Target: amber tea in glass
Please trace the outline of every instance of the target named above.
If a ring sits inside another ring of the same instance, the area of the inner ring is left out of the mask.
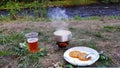
[[[28,47],[30,52],[33,53],[37,53],[39,49],[38,46],[39,45],[38,42],[38,33],[36,32],[30,32],[32,33],[27,33],[25,36],[27,37]]]

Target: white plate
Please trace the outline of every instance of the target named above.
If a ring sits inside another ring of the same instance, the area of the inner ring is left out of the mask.
[[[86,66],[91,65],[96,62],[99,58],[99,53],[95,50],[91,48],[87,47],[74,47],[69,49],[64,53],[64,55],[63,56],[66,61],[74,65],[79,66]],[[77,58],[73,58],[69,56],[69,53],[72,51],[77,51],[75,50],[79,51],[87,53],[87,54],[92,53],[91,55],[91,59],[87,61],[82,61]]]

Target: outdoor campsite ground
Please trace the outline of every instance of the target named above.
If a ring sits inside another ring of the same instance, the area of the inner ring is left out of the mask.
[[[5,22],[7,21],[1,21],[0,24],[0,57],[0,68],[58,68],[80,68],[76,66],[74,66],[68,63],[63,59],[63,55],[66,50],[67,49],[59,49],[55,43],[53,33],[58,27],[64,27],[72,32],[72,38],[67,48],[70,49],[68,48],[79,46],[84,46],[93,48],[97,50],[98,52],[103,51],[103,55],[97,62],[90,66],[86,66],[89,67],[119,67],[120,65],[120,18],[113,18],[105,16],[97,19],[72,20],[66,21],[53,21],[55,22],[49,21],[25,21],[21,20],[11,21]],[[38,32],[39,34],[39,40],[40,52],[36,54],[33,54],[29,53],[25,36],[24,38],[24,34],[28,32],[32,32],[33,31]],[[22,44],[27,46],[24,47],[22,49],[20,46],[21,44],[19,43],[24,43]]]

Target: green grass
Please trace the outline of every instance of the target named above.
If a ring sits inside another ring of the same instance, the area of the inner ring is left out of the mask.
[[[21,52],[21,49],[17,49],[19,50],[18,53],[21,54],[21,57],[19,62],[18,65],[19,68],[24,68],[32,66],[30,67],[36,67],[34,66],[39,67],[41,66],[39,62],[39,58],[40,59],[45,56],[47,55],[47,51],[46,47],[41,47],[42,50],[43,48],[43,50],[37,53],[33,54],[29,53],[27,48],[27,52],[23,47],[23,52]]]
[[[22,21],[27,21],[40,22],[38,21],[48,22],[53,21],[49,18],[45,17],[43,17],[29,16],[30,15],[23,14],[23,16],[21,17],[18,16],[17,20]],[[75,15],[73,19],[68,19],[70,20],[74,20],[81,21],[84,20],[82,21],[87,20],[101,20],[105,17],[100,16],[102,17],[98,16],[94,16],[86,17],[81,17],[77,15],[76,16]],[[6,16],[1,15],[0,17],[0,21],[2,22],[6,21],[4,22],[13,21],[15,20],[13,19],[12,18],[10,15]],[[120,19],[120,16],[107,16],[109,19],[113,19],[118,20]],[[63,18],[63,20],[64,20],[64,19]]]
[[[74,19],[79,21],[80,19],[80,21],[83,20],[101,20],[102,18],[103,17],[95,16],[85,17],[81,17],[77,15],[74,17]]]
[[[0,45],[11,45],[11,44],[15,45],[19,43],[19,42],[23,42],[25,39],[24,34],[20,33],[16,33],[12,32],[10,35],[6,34],[1,34],[0,37]]]
[[[4,28],[0,30],[0,34],[7,30],[7,29]]]
[[[7,51],[0,51],[0,56],[9,56],[15,54],[13,52]]]
[[[29,53],[28,46],[27,45],[26,38],[25,38],[23,33],[18,33],[14,32],[8,35],[7,34],[5,35],[1,34],[3,35],[0,35],[0,46],[2,47],[3,46],[7,47],[11,46],[10,50],[9,47],[7,51],[5,47],[3,50],[0,50],[0,56],[9,56],[16,55],[20,57],[19,63],[18,64],[18,68],[22,68],[33,67],[39,67],[37,68],[41,67],[40,62],[39,64],[39,60],[42,56],[43,57],[47,55],[47,50],[45,46],[44,47],[40,47],[42,50],[37,53],[33,54]],[[22,48],[21,45],[24,45]]]
[[[118,19],[119,21],[120,17],[120,16],[107,16],[111,19]]]
[[[120,27],[118,26],[104,26],[103,29],[104,31],[111,32],[120,32]]]
[[[0,46],[3,46],[4,48],[5,49],[1,51],[1,56],[4,56],[8,54],[8,55],[11,54],[15,55],[16,51],[15,52],[14,48],[19,47],[19,43],[22,42],[26,41],[25,40],[24,34],[22,33],[16,33],[14,32],[8,35],[9,34],[1,34],[0,37]],[[6,49],[6,47],[7,47],[7,48]],[[10,48],[9,49],[9,47],[10,47]],[[7,49],[9,50],[6,50]],[[4,52],[4,50],[5,50],[5,51]]]
[[[77,21],[86,20],[101,20],[105,17],[103,16],[93,16],[85,17],[81,17],[77,15],[75,17],[74,15],[74,20],[79,20]],[[107,18],[112,19],[119,20],[120,18],[120,16],[107,16]]]
[[[84,20],[101,20],[102,18],[103,17],[95,16],[90,16],[92,17],[86,17],[82,19]]]
[[[26,15],[21,17],[18,16],[17,21],[19,20],[20,21],[27,21],[40,22],[38,21],[46,22],[50,22],[51,20],[49,18],[45,17],[39,17],[31,16],[24,14],[22,15]],[[13,19],[12,18],[10,15],[6,16],[1,15],[0,18],[0,20],[1,24],[3,22],[15,21],[17,20]]]
[[[11,21],[11,17],[10,16],[6,16],[0,15],[0,21]]]

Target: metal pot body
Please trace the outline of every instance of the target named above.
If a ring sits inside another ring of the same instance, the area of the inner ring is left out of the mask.
[[[70,31],[66,30],[59,30],[54,32],[55,40],[58,42],[63,42],[70,41],[70,40],[72,37],[72,33]]]

